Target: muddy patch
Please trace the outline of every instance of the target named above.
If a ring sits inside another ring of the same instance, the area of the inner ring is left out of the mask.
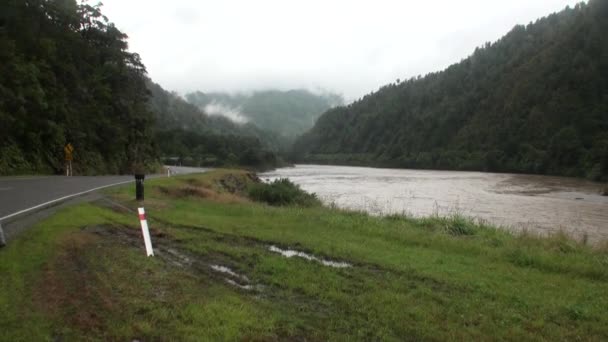
[[[106,324],[106,320],[98,313],[102,311],[111,311],[116,309],[118,300],[113,292],[105,286],[100,286],[98,267],[91,252],[99,242],[98,237],[92,234],[73,233],[63,238],[56,247],[57,251],[54,257],[45,264],[40,278],[35,284],[32,296],[33,304],[52,317],[62,317],[63,324],[85,331],[99,331]]]
[[[230,174],[221,178],[217,181],[218,185],[221,189],[225,190],[233,194],[239,194],[244,193],[247,187],[246,181],[235,176]]]
[[[180,246],[180,242],[172,239],[162,232],[152,229],[151,234],[153,247],[155,255],[166,263],[169,267],[181,269],[188,271],[196,275],[203,276],[210,279],[221,279],[232,286],[236,287],[243,290],[255,290],[262,289],[263,286],[251,283],[250,279],[245,275],[238,273],[228,266],[231,262],[226,255],[219,253],[213,253],[206,255],[191,252]],[[140,230],[127,227],[105,225],[107,226],[94,226],[82,228],[86,231],[107,238],[115,239],[124,245],[141,249],[143,254],[144,245]]]
[[[350,263],[335,261],[317,257],[313,255],[300,251],[289,249],[282,249],[274,245],[268,247],[269,251],[280,254],[286,258],[297,257],[303,258],[307,260],[316,262],[320,263],[325,266],[336,268],[348,268],[353,266]]]
[[[247,173],[235,175],[236,174],[227,174],[216,180],[216,184],[222,191],[226,191],[233,194],[244,195],[247,191],[248,185],[251,183],[260,183],[261,181],[259,177],[255,173],[247,172]]]
[[[221,233],[207,227],[199,226],[173,225],[172,228],[188,230],[198,232],[203,232],[207,234],[212,234],[209,238],[222,243],[228,243],[237,245],[261,247],[271,252],[280,254],[287,258],[298,257],[319,263],[325,266],[336,268],[346,268],[353,267],[353,264],[342,261],[338,261],[316,256],[310,253],[288,248],[282,248],[274,244],[268,245],[270,242],[252,237],[240,236],[236,236],[232,234]],[[161,220],[156,220],[168,225],[169,223]]]

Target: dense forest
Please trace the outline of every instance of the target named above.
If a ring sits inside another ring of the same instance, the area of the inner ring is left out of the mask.
[[[591,0],[524,26],[516,26],[503,38],[476,49],[472,55],[443,71],[389,84],[351,104],[330,110],[319,118],[314,128],[299,138],[294,147],[294,158],[298,161],[399,167],[534,173],[585,177],[596,180],[608,180],[608,34],[608,0]]]
[[[273,164],[277,159],[270,146],[274,144],[268,134],[257,131],[246,134],[247,128],[238,127],[227,120],[208,117],[198,109],[155,85],[147,78],[146,70],[138,54],[129,52],[125,34],[120,31],[102,14],[100,6],[72,0],[21,0],[0,2],[0,174],[39,173],[61,173],[64,168],[64,146],[69,142],[74,146],[74,170],[76,174],[127,173],[144,168],[152,169],[165,155],[196,164],[204,160],[215,165],[228,163]],[[265,144],[259,137],[271,142]]]
[[[233,118],[253,124],[264,130],[274,132],[289,140],[293,140],[296,136],[301,134],[313,127],[314,123],[319,116],[330,108],[343,104],[342,96],[328,92],[316,94],[306,90],[291,90],[287,91],[271,90],[264,91],[255,91],[251,93],[239,93],[235,94],[223,93],[204,93],[197,91],[186,95],[186,100],[204,110],[208,111],[210,107],[214,106],[240,116],[240,118]]]

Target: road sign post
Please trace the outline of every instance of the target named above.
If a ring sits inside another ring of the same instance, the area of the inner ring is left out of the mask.
[[[145,210],[143,207],[139,207],[141,208],[138,208],[138,213],[141,225],[143,238],[147,256],[154,256],[152,244],[148,225],[147,220],[145,214]]]
[[[0,248],[4,247],[6,244],[6,242],[4,234],[2,227],[2,225],[0,222]]]
[[[72,176],[73,174],[72,168],[72,164],[74,148],[72,144],[68,143],[64,148],[65,159],[66,163],[66,176]]]
[[[139,201],[143,201],[144,199],[144,183],[145,175],[143,174],[135,174],[136,186],[136,200]]]

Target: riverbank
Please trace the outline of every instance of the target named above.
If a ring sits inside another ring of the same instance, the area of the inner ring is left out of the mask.
[[[547,176],[455,171],[442,171],[311,165],[297,165],[293,168],[285,168],[261,174],[264,179],[288,178],[307,191],[316,193],[324,203],[342,208],[364,211],[376,215],[405,214],[412,217],[449,216],[457,215],[471,217],[508,230],[523,231],[546,236],[563,232],[576,239],[594,244],[608,239],[608,198],[601,196],[598,189],[601,184],[572,178]]]
[[[413,219],[399,216],[379,217],[313,205],[309,207],[274,207],[252,201],[245,196],[255,179],[244,172],[219,170],[201,175],[190,175],[146,181],[146,206],[156,257],[145,258],[131,187],[111,189],[105,199],[64,209],[24,234],[0,252],[0,329],[5,340],[80,339],[119,340],[409,340],[566,339],[607,340],[608,246],[602,245],[592,248],[559,235],[543,239],[523,234],[515,236],[489,226],[479,226],[459,217]]]

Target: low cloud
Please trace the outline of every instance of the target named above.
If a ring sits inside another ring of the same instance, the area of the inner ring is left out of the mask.
[[[473,53],[476,47],[500,38],[518,24],[525,25],[551,13],[576,4],[581,0],[517,0],[503,1],[469,0],[454,1],[446,0],[338,0],[332,1],[320,0],[298,1],[269,0],[261,1],[239,0],[215,1],[185,0],[176,1],[156,0],[139,1],[103,0],[103,11],[129,38],[130,50],[140,54],[152,79],[166,88],[183,94],[198,90],[210,92],[238,92],[272,88],[282,90],[321,87],[343,95],[348,103],[391,82],[441,70]]]
[[[213,102],[205,106],[204,110],[208,115],[219,116],[223,116],[227,118],[236,123],[242,124],[248,122],[248,119],[244,116],[239,108],[231,107],[217,102]]]

